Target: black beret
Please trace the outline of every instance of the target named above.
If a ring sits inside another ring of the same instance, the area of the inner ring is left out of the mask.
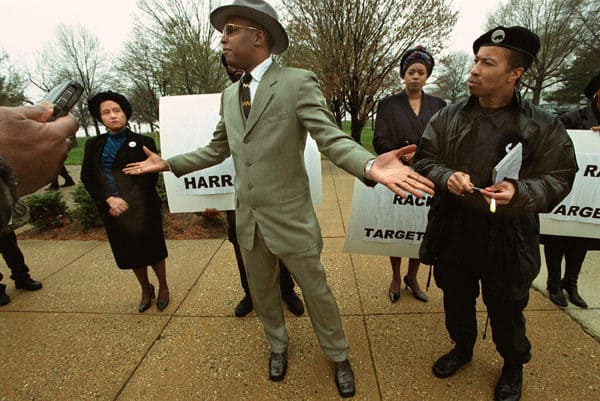
[[[537,35],[524,27],[516,26],[508,27],[498,26],[485,33],[473,42],[473,50],[476,55],[481,46],[494,46],[505,47],[522,53],[530,57],[530,64],[533,62],[540,47],[540,41]]]
[[[411,49],[406,50],[402,56],[400,63],[401,73],[401,77],[404,77],[405,74],[410,65],[415,63],[419,63],[423,64],[426,68],[428,78],[431,74],[435,63],[431,54],[422,46],[418,46]]]
[[[107,100],[111,100],[119,104],[126,116],[127,120],[131,119],[132,111],[132,107],[130,103],[125,96],[115,92],[109,91],[98,93],[89,99],[88,100],[88,109],[91,115],[98,121],[102,122],[99,109],[101,103]]]
[[[592,99],[599,88],[600,90],[600,73],[599,73],[594,77],[592,78],[585,88],[584,91],[585,96],[589,99]]]

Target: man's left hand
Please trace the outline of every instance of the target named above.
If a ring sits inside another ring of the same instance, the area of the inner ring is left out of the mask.
[[[402,157],[414,153],[416,149],[416,145],[410,145],[402,148],[381,154],[375,160],[370,173],[370,179],[387,186],[392,191],[403,198],[407,198],[408,192],[419,198],[424,198],[424,193],[434,195],[434,185],[430,180],[414,171],[413,169],[402,162]]]
[[[485,188],[482,193],[488,205],[491,201],[492,197],[496,200],[496,205],[505,205],[509,204],[513,197],[515,193],[515,188],[514,184],[508,181],[503,181],[499,183]]]

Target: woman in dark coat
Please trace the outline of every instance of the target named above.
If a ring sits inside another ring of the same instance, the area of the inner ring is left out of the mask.
[[[588,249],[600,249],[600,239],[585,238],[549,235],[543,235],[541,241],[544,245],[544,253],[548,270],[547,285],[549,297],[556,305],[564,307],[568,305],[562,291],[566,291],[572,303],[583,308],[587,308],[587,304],[578,292],[577,282]],[[566,129],[589,129],[600,132],[600,73],[589,82],[584,91],[590,102],[589,106],[561,115],[559,118],[564,125]],[[561,281],[561,263],[564,256],[565,262],[565,274]]]
[[[159,281],[157,308],[161,311],[169,304],[169,289],[167,284],[165,259],[168,255],[163,233],[161,210],[161,202],[156,189],[158,174],[132,176],[123,174],[122,169],[129,163],[145,160],[144,146],[156,153],[156,146],[152,138],[134,133],[129,129],[127,124],[132,114],[131,104],[123,95],[109,91],[99,93],[88,100],[88,108],[92,116],[106,126],[108,132],[87,141],[81,171],[81,180],[95,202],[103,221],[110,245],[117,264],[120,269],[132,269],[141,286],[142,294],[138,312],[143,312],[149,308],[155,295],[155,288],[148,280],[147,266],[151,265]]]
[[[401,59],[400,73],[405,85],[405,90],[398,94],[383,99],[379,102],[376,116],[373,142],[374,150],[379,154],[411,144],[419,144],[421,136],[429,120],[437,111],[446,106],[446,102],[443,99],[425,94],[423,88],[427,79],[431,74],[434,64],[434,58],[421,46],[405,51]],[[418,258],[410,258],[408,272],[404,279],[405,285],[410,288],[415,298],[424,302],[428,301],[426,294],[420,289],[417,279],[417,274],[420,263]],[[399,301],[401,284],[400,275],[401,257],[389,257],[393,274],[389,290],[389,296],[392,303]],[[404,163],[412,164],[413,154],[404,157]]]

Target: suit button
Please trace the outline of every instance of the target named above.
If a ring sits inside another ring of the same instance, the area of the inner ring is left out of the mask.
[[[250,167],[251,165],[251,163],[249,162],[247,162],[245,163],[246,167]]]
[[[256,206],[252,206],[252,210],[256,210]]]
[[[253,189],[253,185],[251,184],[249,184],[248,187],[249,190],[252,190]]]

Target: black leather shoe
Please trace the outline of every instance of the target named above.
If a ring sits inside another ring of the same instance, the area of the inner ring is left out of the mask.
[[[26,277],[22,279],[16,279],[15,282],[15,287],[18,289],[23,289],[29,291],[35,291],[41,289],[43,286],[41,282],[33,280],[31,277]]]
[[[304,306],[302,301],[294,291],[292,290],[290,294],[283,295],[283,299],[286,304],[288,308],[293,314],[297,316],[301,316],[304,312]]]
[[[284,379],[287,369],[287,352],[279,353],[272,352],[269,362],[269,379],[272,381],[281,381]]]
[[[455,348],[453,350],[439,358],[432,367],[432,371],[435,376],[439,378],[446,378],[451,376],[455,374],[460,367],[471,361],[472,356]]]
[[[522,365],[518,364],[517,365],[504,363],[501,376],[495,388],[495,401],[516,401],[520,400],[522,391]]]
[[[398,302],[400,298],[400,292],[397,292],[389,291],[389,297],[391,302],[394,303]]]
[[[6,293],[5,291],[6,287],[4,284],[0,284],[0,306],[3,306],[9,303],[10,302],[10,298],[9,297]]]
[[[354,374],[348,359],[341,362],[334,362],[335,372],[335,380],[336,386],[341,397],[351,397],[355,395],[355,389]]]
[[[245,295],[243,299],[240,301],[236,307],[234,312],[236,317],[241,317],[245,316],[253,310],[253,304],[250,296],[249,295]]]
[[[152,303],[152,299],[155,297],[154,288],[151,284],[151,291],[149,299],[150,300],[146,303],[142,301],[140,302],[138,310],[141,313],[145,312],[148,308],[149,309]]]

